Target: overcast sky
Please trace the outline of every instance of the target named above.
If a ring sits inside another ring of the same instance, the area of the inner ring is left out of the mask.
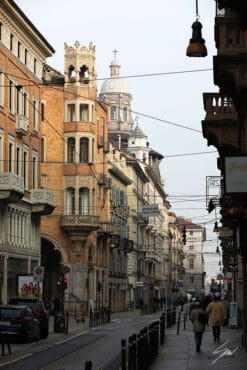
[[[217,157],[216,148],[208,146],[201,132],[201,122],[205,117],[202,93],[218,91],[218,87],[213,84],[213,57],[216,53],[214,37],[215,0],[198,0],[200,20],[203,26],[202,32],[209,55],[205,58],[190,58],[186,56],[186,49],[192,34],[191,26],[196,17],[195,0],[153,0],[127,0],[123,1],[109,0],[94,0],[86,2],[79,0],[15,0],[17,4],[57,52],[47,62],[62,73],[64,72],[64,42],[71,46],[78,40],[82,46],[88,46],[91,41],[96,45],[96,67],[99,79],[98,86],[99,92],[103,79],[110,77],[109,65],[113,58],[113,49],[118,49],[117,58],[121,66],[121,76],[126,76],[133,98],[132,104],[133,118],[138,117],[140,127],[148,137],[151,147],[164,156],[161,166],[161,172],[173,211],[179,216],[190,218],[195,223],[204,225],[207,229],[207,240],[204,250],[215,253],[216,248],[216,234],[212,232],[215,220],[215,212],[208,214],[206,207],[206,176],[219,176],[216,161]],[[206,272],[213,277],[219,272],[218,263],[219,257],[215,256],[213,264],[211,254],[209,259],[206,255]]]

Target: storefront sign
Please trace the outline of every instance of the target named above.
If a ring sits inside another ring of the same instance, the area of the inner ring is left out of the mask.
[[[226,193],[247,193],[247,156],[236,156],[232,157],[225,157],[225,189]]]
[[[160,215],[160,211],[157,204],[152,204],[150,205],[144,205],[142,208],[142,216],[145,217],[154,217]]]

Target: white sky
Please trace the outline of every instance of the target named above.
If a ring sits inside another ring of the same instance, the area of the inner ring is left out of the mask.
[[[143,114],[201,131],[201,122],[205,117],[203,106],[202,93],[218,91],[218,87],[213,84],[213,71],[185,72],[213,68],[213,57],[216,53],[214,37],[215,0],[198,0],[200,20],[203,26],[202,35],[206,42],[208,53],[207,58],[190,58],[186,56],[186,49],[192,34],[191,26],[195,19],[195,0],[132,0],[119,1],[109,0],[94,0],[90,1],[72,0],[15,0],[17,4],[56,51],[55,56],[47,60],[49,64],[63,73],[64,42],[72,46],[77,39],[82,46],[88,46],[91,41],[96,45],[96,67],[99,79],[108,78],[110,74],[109,65],[113,58],[113,49],[118,49],[117,58],[121,66],[121,76],[133,76],[163,73],[163,75],[126,78],[133,96],[132,110],[139,113],[139,126],[148,137],[151,147],[165,156],[173,156],[162,159],[161,172],[173,211],[177,214],[192,219],[193,223],[204,224],[207,228],[207,237],[209,241],[205,243],[205,251],[216,252],[216,234],[212,232],[215,220],[215,213],[208,214],[206,210],[206,176],[219,176],[216,162],[217,156],[216,149],[208,146],[201,133],[142,116]],[[212,257],[206,257],[206,272],[213,277],[219,272],[218,263],[212,263]],[[209,152],[215,153],[179,156],[181,154]],[[99,92],[103,80],[99,80],[98,88]],[[220,259],[216,255],[215,262]],[[134,113],[133,118],[138,115]]]

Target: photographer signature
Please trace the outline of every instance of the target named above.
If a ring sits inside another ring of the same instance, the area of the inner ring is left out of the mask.
[[[214,354],[219,354],[218,357],[216,357],[212,363],[213,364],[215,364],[220,358],[232,356],[238,349],[240,347],[236,347],[234,350],[231,350],[224,346],[230,341],[228,340],[216,349],[213,353]]]

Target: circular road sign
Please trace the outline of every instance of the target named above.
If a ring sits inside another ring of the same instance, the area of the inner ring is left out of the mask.
[[[232,279],[232,272],[228,271],[228,273],[227,271],[225,275],[227,279]]]

